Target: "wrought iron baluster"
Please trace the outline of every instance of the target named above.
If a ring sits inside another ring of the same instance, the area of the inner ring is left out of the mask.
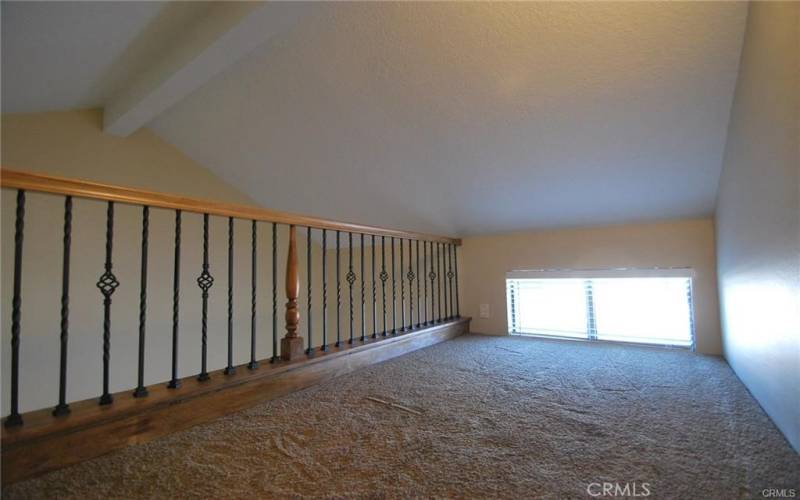
[[[435,283],[437,276],[435,269],[433,242],[430,242],[431,264],[429,278],[431,286],[431,319],[430,324],[436,324],[436,302]]]
[[[111,297],[116,289],[120,285],[112,270],[114,202],[109,201],[107,205],[107,212],[105,254],[105,271],[99,279],[96,285],[100,290],[104,298],[103,304],[104,308],[103,335],[103,393],[99,401],[101,405],[109,404],[113,402],[113,398],[109,391],[110,338],[111,330],[111,319],[110,310],[112,301]]]
[[[181,226],[181,210],[175,210],[174,261],[173,290],[173,319],[172,342],[171,379],[167,387],[173,389],[179,388],[182,384],[178,378],[178,348],[179,326],[180,266]]]
[[[386,297],[386,282],[388,278],[388,273],[386,272],[385,259],[385,237],[381,235],[381,271],[380,276],[382,292],[382,300],[383,304],[382,308],[383,320],[383,327],[382,336],[387,336],[387,320]]]
[[[66,402],[67,355],[69,322],[69,284],[70,262],[71,238],[72,210],[72,196],[66,196],[65,201],[63,247],[62,274],[61,314],[60,333],[60,352],[59,375],[59,401],[52,413],[55,416],[65,415],[71,412],[69,406]]]
[[[322,305],[323,303],[322,312],[322,345],[320,349],[322,351],[328,351],[327,338],[327,272],[327,230],[322,228],[322,276],[323,284]]]
[[[207,369],[207,334],[208,292],[213,285],[214,279],[209,270],[209,214],[203,214],[203,256],[202,273],[197,279],[198,285],[202,292],[201,331],[201,372],[198,376],[198,381],[205,381],[210,379]]]
[[[457,258],[458,250],[456,246],[453,247],[454,262],[455,272],[454,270],[455,288],[455,298],[456,312],[455,314],[457,318],[460,318],[459,298],[458,271],[458,263]]]
[[[233,217],[229,217],[228,224],[228,275],[227,306],[228,310],[227,337],[227,365],[224,371],[226,375],[234,374],[236,371],[233,365],[233,282],[234,278],[233,273],[233,257],[234,221]]]
[[[437,253],[440,244],[431,242],[431,266],[433,269],[433,274],[436,276],[433,282],[431,282],[431,324],[435,324],[439,322],[439,307],[442,301],[441,293],[437,294],[436,292],[439,287],[439,256]]]
[[[406,331],[405,322],[405,286],[404,265],[404,261],[403,240],[401,237],[399,240],[400,270],[399,274],[400,278],[400,294],[401,326],[400,331],[402,332]]]
[[[378,337],[377,328],[376,301],[376,282],[375,259],[375,251],[376,247],[375,242],[375,235],[371,235],[371,265],[372,287],[372,313],[373,331],[372,338],[375,339]]]
[[[352,344],[354,341],[354,313],[353,290],[353,285],[356,280],[356,276],[353,269],[353,258],[352,249],[353,251],[352,233],[348,233],[349,251],[348,253],[349,257],[349,270],[346,279],[349,285],[349,339],[348,343]]]
[[[145,342],[146,324],[146,300],[147,278],[149,218],[149,206],[143,206],[142,225],[141,260],[140,295],[139,322],[138,376],[138,384],[133,394],[134,397],[145,397],[149,394],[144,384]]]
[[[392,329],[391,331],[392,335],[396,335],[397,331],[396,326],[396,285],[395,252],[395,241],[394,237],[391,237],[391,269],[392,291]]]
[[[277,331],[277,223],[272,222],[272,227],[272,356],[270,362],[273,363],[279,361],[280,357],[278,354],[277,339],[278,334]]]
[[[436,246],[436,252],[437,286],[437,318],[436,322],[439,323],[442,321],[442,289],[441,264],[440,245],[437,241]]]
[[[336,272],[337,294],[337,305],[336,318],[337,322],[336,327],[336,333],[337,339],[335,345],[338,348],[341,344],[341,290],[340,267],[340,232],[338,229],[336,232]]]
[[[423,301],[424,319],[423,326],[427,326],[429,322],[428,321],[428,284],[429,278],[427,279],[425,278],[429,277],[425,274],[427,270],[427,264],[428,242],[423,241],[423,264],[421,276],[422,278],[424,289]]]
[[[255,220],[251,220],[251,225],[251,347],[251,358],[248,367],[251,370],[258,368],[259,364],[256,360],[256,338],[257,294],[257,224]]]
[[[446,243],[442,243],[442,277],[443,285],[442,283],[443,291],[443,320],[449,320],[450,316],[449,312],[451,307],[451,299],[450,288],[451,284],[449,278],[448,262],[449,260],[449,245]]]
[[[454,250],[454,246],[448,243],[447,247],[447,251],[448,271],[447,275],[449,284],[448,288],[449,292],[449,304],[448,319],[451,319],[455,317],[454,311],[453,284],[453,280],[454,276],[452,258],[452,253]]]
[[[364,236],[363,232],[360,236],[361,250],[360,262],[361,294],[361,335],[360,339],[363,343],[367,340],[366,333],[365,310],[365,261],[364,252],[365,248],[364,241]]]
[[[312,317],[312,229],[309,225],[307,228],[307,326],[307,344],[306,354],[310,357],[314,356],[313,340]]]
[[[418,328],[422,326],[421,312],[420,281],[425,281],[424,276],[424,269],[420,273],[420,249],[419,240],[415,240],[416,254],[415,266],[418,276],[416,280],[417,304],[417,318],[416,327]]]
[[[447,281],[446,277],[447,271],[445,250],[447,245],[443,244],[437,244],[437,248],[440,253],[441,270],[440,277],[441,281],[440,285],[442,293],[441,300],[440,322],[445,321],[447,312],[448,302]]]
[[[438,256],[437,266],[441,266],[438,273],[438,277],[440,281],[438,285],[441,291],[440,306],[440,315],[439,322],[442,322],[446,320],[446,313],[448,305],[448,297],[446,276],[447,272],[445,252],[445,244],[442,243],[437,244]]]
[[[14,276],[13,283],[11,342],[12,349],[11,360],[11,378],[10,413],[3,424],[7,427],[22,425],[23,420],[19,412],[19,357],[21,326],[21,306],[22,300],[21,291],[22,269],[22,257],[24,233],[25,196],[25,190],[17,190],[15,224]]]
[[[413,270],[413,260],[412,240],[409,240],[408,245],[408,270],[407,277],[409,284],[409,330],[414,329],[414,302],[413,285],[415,278],[415,274]]]

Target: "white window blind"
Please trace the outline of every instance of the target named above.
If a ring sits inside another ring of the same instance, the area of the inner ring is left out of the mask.
[[[636,270],[552,271],[514,271],[507,274],[508,321],[510,333],[545,335],[593,340],[603,340],[690,347],[694,346],[692,291],[692,271],[688,269],[660,269]]]
[[[515,298],[515,302],[512,314],[516,317],[511,318],[511,324],[515,325],[516,331],[523,333],[538,333],[572,337],[586,337],[587,311],[583,280],[570,279],[560,280],[511,280],[513,289],[512,294]]]

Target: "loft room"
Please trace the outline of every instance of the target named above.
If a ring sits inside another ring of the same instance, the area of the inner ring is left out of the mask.
[[[3,498],[598,498],[787,498],[800,490],[800,61],[800,2],[42,2],[4,1],[0,3],[2,91],[0,133],[0,334],[0,459]]]

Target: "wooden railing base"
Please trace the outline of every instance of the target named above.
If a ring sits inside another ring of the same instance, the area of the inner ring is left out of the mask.
[[[304,345],[303,338],[295,337],[289,338],[285,337],[281,339],[281,359],[285,361],[292,361],[305,358]]]
[[[95,399],[72,403],[70,414],[53,418],[50,408],[24,414],[25,425],[2,430],[2,484],[8,484],[99,456],[131,444],[143,443],[170,433],[185,429],[313,385],[322,381],[438,343],[469,331],[469,318],[461,318],[426,328],[375,341],[334,346],[312,358],[292,362],[262,363],[258,370],[238,369],[235,374],[225,375],[222,370],[211,373],[208,381],[199,383],[194,376],[181,379],[181,389],[171,389],[165,384],[150,387],[148,398],[134,398],[129,390],[114,394],[115,405],[98,406]]]

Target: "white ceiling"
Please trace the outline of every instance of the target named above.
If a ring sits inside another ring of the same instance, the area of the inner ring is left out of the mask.
[[[195,23],[210,4],[187,2],[85,2],[15,2],[3,1],[0,5],[2,21],[2,112],[8,113],[50,111],[103,106],[121,86],[135,74],[143,70],[177,31]]]
[[[259,46],[149,123],[160,136],[267,207],[410,230],[460,235],[544,227],[600,224],[708,215],[713,209],[748,6],[742,3],[338,3],[316,5],[289,30]],[[101,105],[128,76],[136,73],[168,36],[143,36],[160,23],[171,33],[202,14],[202,7],[189,3],[165,22],[160,4],[37,4],[11,7],[3,2],[3,111],[32,111]]]

